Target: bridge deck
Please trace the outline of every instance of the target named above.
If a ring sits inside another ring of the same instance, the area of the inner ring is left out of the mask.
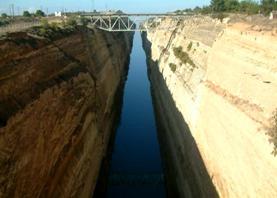
[[[161,13],[127,13],[129,14],[123,13],[90,13],[86,14],[82,14],[81,16],[85,17],[90,19],[90,25],[102,30],[115,32],[116,31],[146,31],[150,29],[159,29],[168,30],[173,29],[176,27],[177,21],[178,21],[185,18],[189,16],[189,14]],[[176,21],[176,23],[174,23],[169,27],[161,27],[160,25],[161,19],[165,19],[163,18],[170,18]],[[143,24],[145,25],[141,25],[141,21]]]
[[[160,13],[124,13],[120,14],[116,13],[96,13],[94,14],[81,14],[81,16],[93,16],[97,17],[104,16],[123,17],[123,16],[126,17],[138,16],[143,17],[141,16],[150,17],[179,17],[188,16],[192,14],[182,14],[166,13],[168,14]]]

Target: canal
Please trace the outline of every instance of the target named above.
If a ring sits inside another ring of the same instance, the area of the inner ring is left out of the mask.
[[[108,183],[107,197],[112,198],[120,197],[121,198],[134,198],[161,197],[165,197],[165,191],[162,166],[159,145],[157,137],[157,131],[152,103],[150,88],[150,83],[148,79],[147,72],[146,56],[142,46],[142,40],[139,33],[135,33],[134,37],[133,46],[130,59],[129,72],[124,91],[122,111],[119,125],[117,129],[111,160]]]

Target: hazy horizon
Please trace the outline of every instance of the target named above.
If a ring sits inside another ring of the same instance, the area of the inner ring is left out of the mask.
[[[66,9],[66,11],[90,11],[94,9],[99,10],[121,10],[125,12],[136,12],[140,13],[145,12],[164,12],[173,11],[178,9],[193,8],[196,6],[201,6],[210,4],[210,0],[155,0],[134,0],[130,1],[126,0],[94,0],[94,4],[92,0],[62,0],[58,1],[54,0],[48,0],[46,3],[45,0],[31,0],[27,1],[19,0],[11,0],[3,1],[0,2],[0,13],[5,13],[10,14],[10,9],[11,5],[14,5],[14,10],[15,14],[22,14],[23,11],[26,10],[33,12],[39,8],[45,12],[52,13],[56,11],[61,11]]]

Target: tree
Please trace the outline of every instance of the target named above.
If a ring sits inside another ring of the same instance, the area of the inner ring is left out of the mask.
[[[24,17],[31,17],[31,15],[29,11],[24,11],[23,14]]]
[[[182,11],[186,12],[190,12],[194,11],[190,8],[186,8],[188,9],[185,9]]]
[[[248,14],[257,14],[259,11],[260,7],[258,3],[254,1],[250,0],[245,0],[241,2],[240,5],[240,11],[243,12],[247,13]]]
[[[5,19],[6,18],[9,16],[5,13],[3,13],[2,12],[1,17]]]
[[[210,6],[203,6],[201,12],[201,14],[208,14],[212,12],[210,11],[212,11]]]
[[[211,7],[213,11],[217,12],[221,12],[225,11],[225,0],[211,0]]]
[[[267,15],[272,11],[275,9],[277,9],[277,2],[274,0],[262,0],[261,3],[262,12]]]
[[[44,17],[45,15],[45,13],[41,10],[37,10],[35,14],[35,16],[40,17]]]
[[[201,10],[202,9],[198,6],[196,6],[193,11],[196,13],[199,13]]]
[[[238,0],[225,0],[225,7],[226,11],[232,11],[230,12],[235,11],[239,11],[240,7],[240,2],[239,4]]]

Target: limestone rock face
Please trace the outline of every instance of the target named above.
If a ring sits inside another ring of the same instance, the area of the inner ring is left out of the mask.
[[[117,116],[116,104],[120,97],[119,93],[125,80],[129,55],[131,48],[132,34],[110,33],[95,30],[82,29],[52,40],[29,35],[25,33],[14,33],[0,39],[0,197],[91,197],[95,186],[101,163]]]
[[[162,149],[169,169],[167,175],[175,180],[171,186],[176,186],[175,192],[185,197],[277,197],[277,157],[272,156],[273,144],[269,143],[266,133],[271,126],[271,117],[277,106],[277,24],[258,24],[254,21],[237,21],[223,22],[207,17],[198,17],[194,16],[182,21],[174,31],[150,31],[143,35],[144,39],[144,46],[149,56],[149,76],[151,81],[156,110],[161,130],[160,136]],[[174,22],[168,19],[162,21],[160,25],[167,25]],[[178,54],[175,49],[181,46],[183,52]],[[172,64],[176,66],[175,70],[171,68]]]

